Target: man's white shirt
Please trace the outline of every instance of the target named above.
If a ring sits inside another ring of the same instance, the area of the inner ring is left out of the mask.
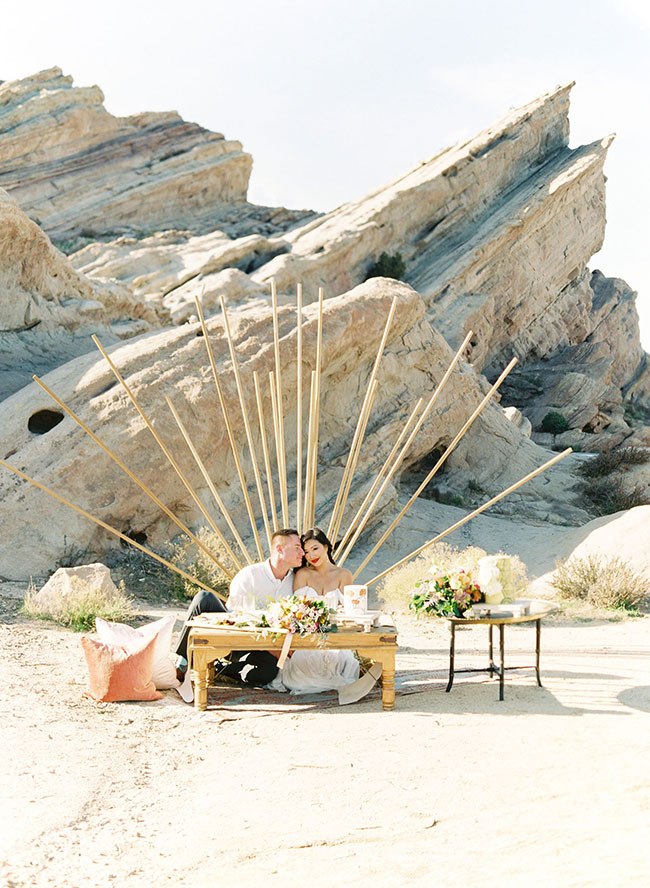
[[[269,600],[275,600],[292,594],[294,573],[291,568],[283,579],[277,579],[273,573],[268,558],[266,561],[246,566],[239,571],[231,582],[227,606],[229,610],[236,611],[267,608]]]

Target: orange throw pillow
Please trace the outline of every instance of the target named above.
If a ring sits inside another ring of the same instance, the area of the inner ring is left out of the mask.
[[[105,702],[130,701],[148,701],[161,699],[162,695],[156,689],[152,679],[154,652],[157,635],[129,647],[103,643],[84,636],[80,637],[89,672],[89,696],[98,701]]]

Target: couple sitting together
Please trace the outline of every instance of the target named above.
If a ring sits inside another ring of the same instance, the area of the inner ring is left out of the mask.
[[[332,558],[332,545],[320,528],[312,528],[300,536],[295,529],[282,529],[274,532],[271,539],[271,554],[268,560],[243,567],[232,580],[226,607],[212,592],[200,591],[191,602],[177,649],[180,661],[187,663],[188,622],[200,613],[265,609],[270,602],[295,593],[314,599],[324,599],[335,604],[342,602],[342,588],[353,581],[349,570],[337,567]],[[277,690],[288,690],[294,693],[338,689],[359,679],[359,664],[350,650],[301,650],[293,652],[279,671],[277,663],[280,651],[233,651],[223,666],[217,668],[217,674],[237,679],[245,684]],[[191,687],[187,675],[180,692],[184,699],[191,699]]]

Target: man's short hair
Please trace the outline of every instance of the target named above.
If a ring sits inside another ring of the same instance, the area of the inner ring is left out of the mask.
[[[273,545],[277,538],[287,538],[293,536],[300,536],[297,530],[292,528],[282,528],[274,531],[271,537],[271,544]]]

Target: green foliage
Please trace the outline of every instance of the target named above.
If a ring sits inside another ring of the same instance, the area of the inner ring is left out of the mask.
[[[400,252],[392,255],[382,252],[378,261],[371,266],[366,276],[366,280],[375,277],[384,277],[398,280],[402,279],[406,269],[405,263]]]
[[[216,591],[227,597],[230,581],[226,573],[202,550],[197,548],[191,540],[187,539],[172,545],[169,560],[195,578]],[[237,568],[214,532],[204,527],[196,535],[204,546],[223,564],[234,574]],[[202,588],[175,573],[171,573],[171,591],[174,597],[182,601],[192,598]]]
[[[39,593],[31,582],[23,604],[23,612],[34,618],[49,620],[77,631],[89,631],[94,629],[96,616],[111,621],[121,622],[132,617],[134,613],[132,599],[128,596],[123,582],[118,585],[115,592],[109,592],[93,586],[74,576],[70,580],[70,591],[64,595],[49,596],[46,600]]]
[[[635,447],[625,447],[627,448],[603,450],[592,459],[581,464],[577,472],[585,478],[597,478],[609,475],[615,471],[624,471],[632,466],[647,463],[650,459],[650,449]]]
[[[587,601],[594,606],[612,609],[625,609],[631,612],[647,596],[649,583],[643,575],[635,573],[629,565],[618,557],[605,558],[595,555],[589,555],[584,558],[577,557],[558,562],[552,583],[561,598]]]
[[[544,416],[541,425],[541,431],[552,434],[560,434],[569,429],[569,424],[566,418],[560,413],[556,411],[551,411]]]

